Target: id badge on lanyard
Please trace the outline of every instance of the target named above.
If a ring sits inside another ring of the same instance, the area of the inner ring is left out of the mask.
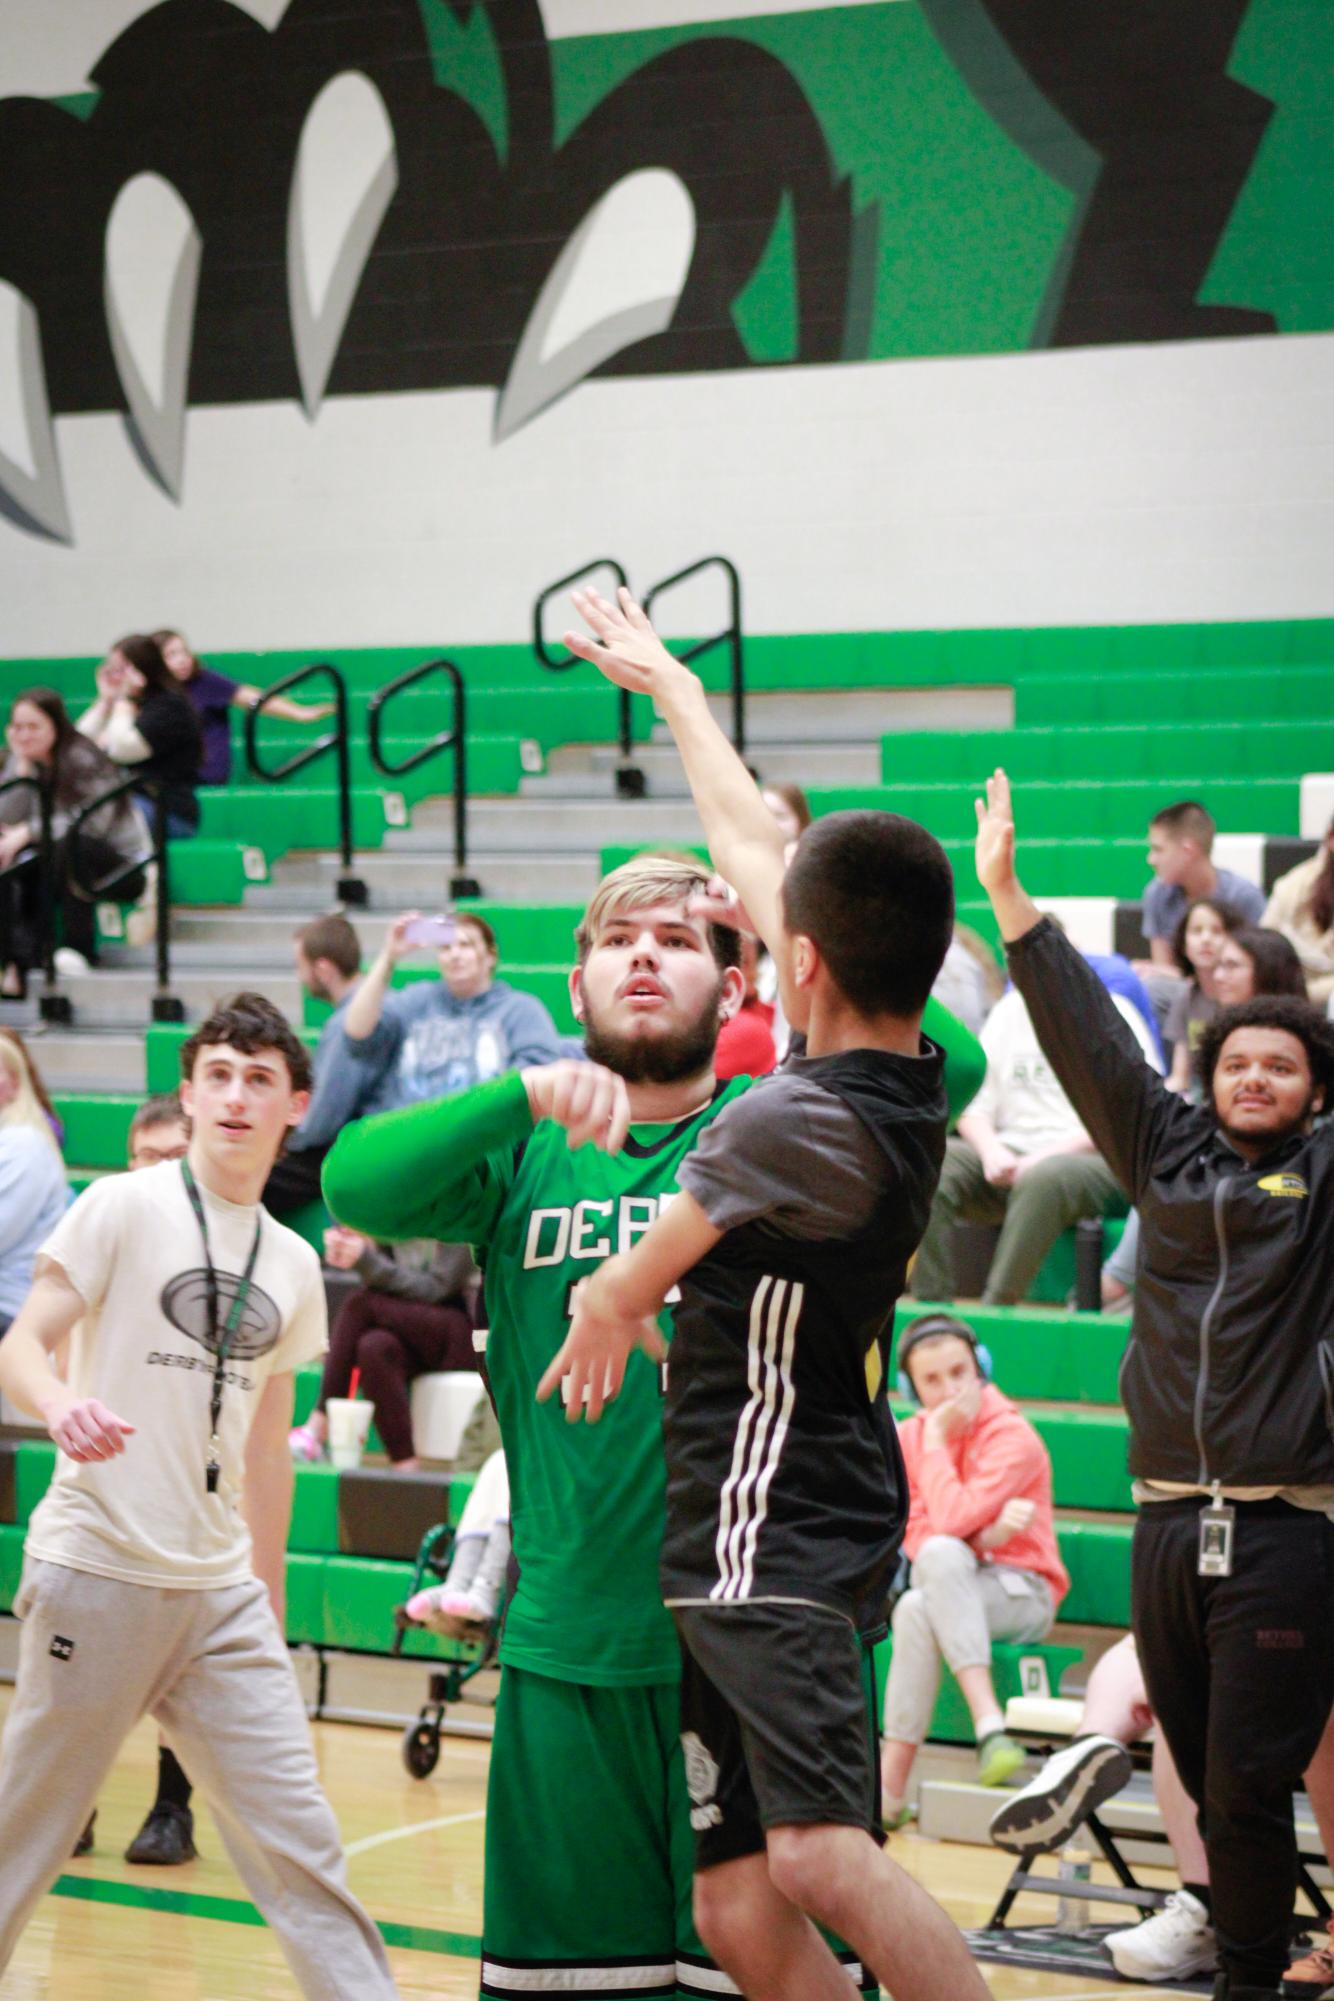
[[[243,1275],[235,1283],[235,1290],[225,1323],[221,1324],[218,1278],[212,1259],[203,1204],[187,1159],[181,1159],[181,1169],[187,1195],[200,1228],[205,1266],[210,1345],[215,1358],[211,1389],[209,1453],[205,1479],[207,1495],[217,1493],[220,1475],[220,1422],[227,1361],[233,1340],[242,1320],[259,1253],[262,1229],[262,1210],[257,1213],[255,1230]]]
[[[1222,1501],[1219,1485],[1215,1484],[1209,1505],[1200,1512],[1198,1574],[1202,1577],[1230,1577],[1233,1569],[1236,1513],[1234,1506]]]

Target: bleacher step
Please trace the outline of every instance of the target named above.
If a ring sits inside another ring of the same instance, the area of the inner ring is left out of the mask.
[[[63,980],[62,990],[69,995],[79,1027],[95,1025],[142,1028],[149,1019],[157,980],[150,970],[108,968]],[[244,963],[232,963],[209,972],[173,967],[171,991],[184,1004],[188,1020],[201,1020],[214,1005],[229,998],[246,983]],[[301,990],[294,971],[263,975],[263,991],[291,1018],[300,1019]]]
[[[886,731],[935,729],[949,731],[1010,728],[1014,720],[1015,692],[1011,685],[885,687],[851,690],[813,688],[808,691],[747,691],[746,732],[749,749],[757,756],[767,744],[841,741],[857,743]],[[731,696],[710,692],[709,706],[722,727],[731,729]],[[812,676],[818,675],[821,641],[809,640]]]
[[[469,851],[468,873],[480,883],[484,897],[505,902],[587,902],[596,888],[600,873],[597,849],[581,853]],[[452,845],[438,833],[435,847],[408,853],[398,851],[356,856],[353,873],[365,883],[374,909],[391,913],[416,905],[429,910],[445,899],[454,867]],[[289,908],[294,898],[304,898],[307,915],[329,910],[335,904],[338,879],[346,873],[336,855],[288,857],[276,865],[272,890],[257,889],[253,895],[257,907],[270,907],[267,894],[274,894],[279,907]],[[645,836],[649,844],[661,837]]]
[[[95,1031],[50,1029],[31,1038],[31,1053],[49,1090],[65,1093],[84,1091],[134,1092],[144,1090],[145,1054],[142,1032],[135,1034],[101,1033]]]
[[[581,797],[554,799],[477,799],[469,805],[469,842],[478,854],[592,853],[611,843],[632,842],[647,844],[699,842],[703,834],[693,804],[685,798],[628,800]],[[452,802],[432,799],[415,809],[412,829],[387,833],[383,851],[386,856],[438,850],[444,837],[452,839]]]
[[[880,778],[880,756],[877,746],[865,743],[804,743],[764,744],[747,742],[747,757],[763,783],[839,786],[877,784]],[[519,795],[537,800],[564,797],[616,797],[616,773],[624,760],[615,746],[570,745],[551,751],[545,775],[523,778]],[[679,756],[670,743],[655,742],[635,745],[630,762],[644,773],[650,798],[686,798],[689,789]]]

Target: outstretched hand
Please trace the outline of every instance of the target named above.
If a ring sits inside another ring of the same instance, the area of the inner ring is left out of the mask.
[[[991,896],[1015,882],[1015,830],[1009,780],[1002,768],[998,768],[986,782],[986,800],[975,799],[977,820],[976,869],[980,884]]]
[[[644,611],[626,587],[619,587],[615,604],[593,588],[572,592],[572,602],[594,636],[571,630],[563,635],[568,650],[596,666],[614,684],[630,691],[659,697],[675,683],[692,681],[695,677],[665,648]]]
[[[592,1278],[581,1281],[573,1293],[570,1332],[539,1382],[536,1399],[545,1402],[561,1385],[569,1423],[585,1417],[591,1425],[599,1421],[606,1403],[619,1395],[628,1361],[635,1348],[640,1346],[657,1362],[666,1358],[666,1344],[655,1316],[626,1317],[615,1308],[611,1274],[605,1264]],[[613,1269],[621,1260],[613,1259],[607,1262]]]

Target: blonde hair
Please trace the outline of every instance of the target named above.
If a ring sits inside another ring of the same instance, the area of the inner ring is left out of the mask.
[[[713,874],[708,863],[684,852],[659,850],[637,854],[604,877],[574,932],[579,965],[584,963],[602,927],[614,913],[640,911],[661,904],[686,904],[691,897],[705,893]],[[739,956],[735,933],[722,926],[710,925],[709,934],[714,956],[722,966],[736,965]]]
[[[0,1064],[14,1083],[15,1089],[10,1101],[0,1108],[0,1130],[12,1127],[28,1127],[42,1134],[60,1158],[60,1150],[48,1113],[49,1103],[21,1039],[12,1032],[0,1034]]]

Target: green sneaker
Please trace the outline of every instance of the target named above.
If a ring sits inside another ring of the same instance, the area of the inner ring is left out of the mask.
[[[1026,1764],[1026,1752],[1002,1730],[989,1735],[978,1747],[978,1779],[986,1787],[1000,1787]]]
[[[891,1815],[882,1814],[881,1824],[884,1831],[888,1834],[900,1831],[915,1821],[917,1817],[917,1808],[915,1804],[905,1804]]]

